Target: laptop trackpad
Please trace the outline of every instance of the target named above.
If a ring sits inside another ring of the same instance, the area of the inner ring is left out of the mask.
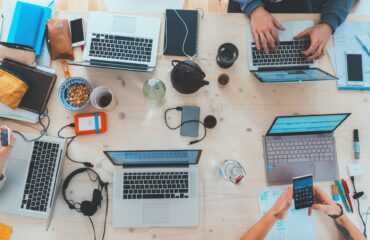
[[[112,31],[114,32],[121,33],[126,33],[131,34],[135,33],[137,20],[135,17],[118,16],[114,16],[113,19]]]
[[[169,204],[165,203],[151,203],[149,204],[144,204],[143,209],[143,219],[144,223],[149,224],[169,223]]]
[[[292,179],[294,177],[310,174],[312,174],[314,177],[314,164],[312,163],[290,163]]]

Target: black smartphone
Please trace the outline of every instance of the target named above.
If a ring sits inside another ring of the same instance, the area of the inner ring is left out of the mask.
[[[1,146],[8,146],[10,143],[10,130],[6,128],[2,128],[1,131]]]
[[[182,113],[181,123],[185,123],[181,126],[180,134],[181,136],[192,137],[198,137],[199,131],[199,126],[200,108],[196,106],[183,106]],[[189,121],[194,121],[192,122],[187,122]]]
[[[362,57],[361,53],[348,52],[346,53],[347,71],[347,83],[350,85],[362,85],[363,83],[363,72],[362,61]]]
[[[295,205],[295,209],[299,209],[311,207],[313,203],[313,178],[312,174],[308,174],[310,175],[306,175],[293,178],[293,193]]]
[[[78,18],[70,21],[70,25],[72,41],[72,46],[75,47],[80,46],[85,44],[85,35],[84,31],[83,20],[82,18]]]

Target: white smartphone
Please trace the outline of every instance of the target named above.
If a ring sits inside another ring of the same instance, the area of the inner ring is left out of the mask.
[[[364,84],[363,73],[362,52],[346,51],[346,56],[347,76],[347,84],[350,85],[362,85]]]
[[[83,19],[82,18],[78,18],[70,21],[70,25],[72,41],[72,46],[75,47],[81,46],[85,44],[85,35]]]

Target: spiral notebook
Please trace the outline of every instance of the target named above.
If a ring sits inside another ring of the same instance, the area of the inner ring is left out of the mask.
[[[166,24],[164,40],[164,55],[187,56],[185,55],[192,56],[197,55],[198,51],[198,45],[199,23],[199,15],[198,11],[194,10],[184,10],[166,9]],[[182,48],[184,43],[184,49]],[[186,35],[187,31],[189,33]]]

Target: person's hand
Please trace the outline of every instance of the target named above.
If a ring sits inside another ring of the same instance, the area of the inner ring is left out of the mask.
[[[9,145],[5,147],[4,147],[0,145],[0,163],[4,163],[7,159],[11,153],[12,151],[15,140],[15,138],[13,134],[11,134],[10,141]],[[7,128],[6,126],[1,126],[0,129]],[[0,142],[1,140],[1,135],[0,137]]]
[[[307,55],[307,61],[311,61],[317,59],[318,59],[325,55],[325,47],[330,38],[332,33],[332,29],[329,25],[325,23],[321,23],[307,29],[300,33],[294,37],[295,40],[305,38],[310,38],[311,42],[310,46],[307,50],[302,52],[306,57]]]
[[[293,194],[293,190],[291,184],[286,191],[282,193],[280,197],[277,200],[271,209],[269,210],[271,214],[278,219],[282,219],[285,218],[291,205]]]
[[[312,211],[312,209],[317,210],[323,212],[328,215],[337,215],[339,214],[341,210],[339,206],[324,192],[323,193],[322,189],[317,186],[314,186],[313,189],[314,199],[314,203],[310,209],[309,207],[309,215],[311,215]]]
[[[276,51],[276,47],[279,43],[278,32],[277,34],[276,28],[283,31],[285,28],[268,12],[262,7],[257,7],[252,13],[250,17],[251,19],[251,24],[252,30],[256,44],[257,49],[260,50],[262,45],[265,54],[269,54],[268,44],[272,49],[274,51]]]

